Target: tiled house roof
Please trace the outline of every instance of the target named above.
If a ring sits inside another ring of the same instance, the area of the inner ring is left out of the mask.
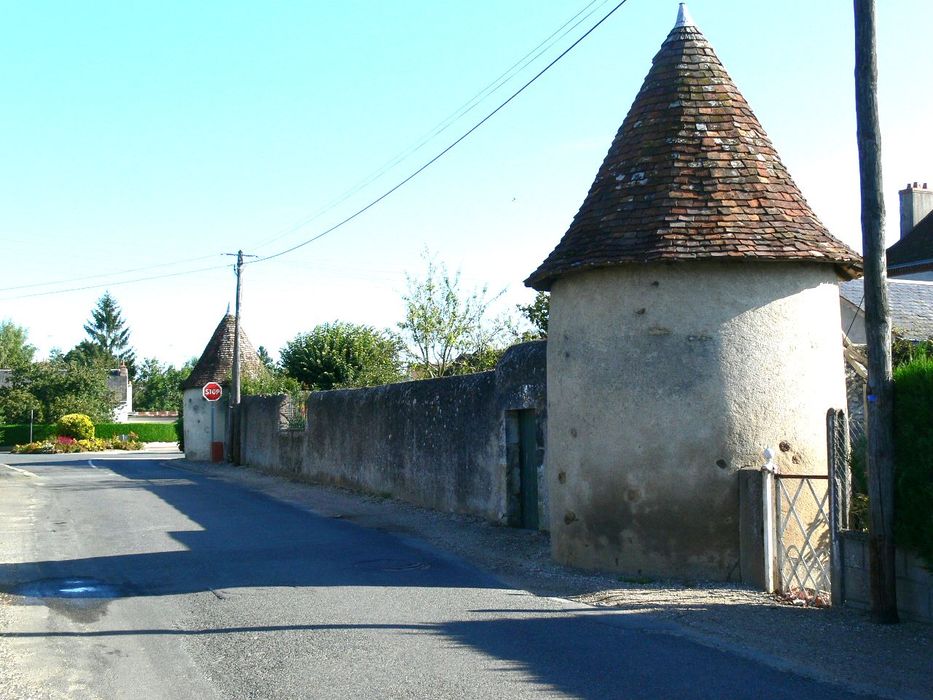
[[[900,336],[908,340],[924,340],[933,337],[933,282],[909,280],[888,279],[888,301],[892,328]],[[840,283],[840,295],[855,307],[864,310],[864,279],[857,279]]]
[[[183,389],[198,388],[211,381],[222,382],[231,376],[234,356],[235,318],[232,314],[226,314],[218,326],[188,378],[182,384]],[[262,370],[263,366],[258,356],[241,325],[240,332],[240,360],[241,374],[249,376],[257,376]]]
[[[905,274],[933,269],[933,211],[927,215],[904,237],[887,249],[887,264],[891,274]]]
[[[767,261],[811,261],[835,264],[845,278],[853,277],[861,267],[861,256],[830,235],[806,203],[758,121],[702,34],[683,14],[663,44],[580,209],[560,243],[525,284],[546,291],[557,277],[585,269],[629,263],[710,259],[749,259]]]

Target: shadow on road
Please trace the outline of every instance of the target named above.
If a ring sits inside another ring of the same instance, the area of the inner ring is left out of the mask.
[[[440,552],[407,543],[390,534],[314,514],[211,477],[173,469],[158,460],[100,460],[101,474],[91,479],[77,471],[89,468],[65,461],[36,463],[36,469],[66,469],[44,479],[41,488],[55,490],[57,498],[136,489],[152,494],[200,528],[167,532],[184,550],[153,551],[21,564],[0,563],[0,589],[14,593],[31,581],[102,581],[124,596],[158,596],[212,591],[217,595],[234,588],[358,586],[469,589],[497,589],[505,587],[496,578]],[[518,606],[514,609],[454,610],[447,622],[416,624],[300,624],[204,628],[107,630],[98,627],[75,630],[5,633],[8,638],[86,638],[155,635],[199,638],[226,635],[326,635],[341,631],[437,635],[454,644],[478,651],[492,660],[484,665],[484,672],[527,675],[532,688],[588,699],[617,697],[634,698],[677,697],[706,698],[855,698],[838,687],[820,684],[665,633],[647,612],[607,613],[590,609],[535,609]],[[126,549],[126,541],[115,534],[115,542]]]
[[[392,535],[331,518],[322,517],[218,479],[173,469],[157,460],[94,459],[101,468],[99,477],[92,480],[69,477],[67,472],[57,471],[61,478],[45,478],[42,488],[57,493],[57,497],[106,491],[145,490],[197,525],[198,529],[165,533],[185,548],[177,551],[154,551],[23,564],[0,564],[0,589],[9,592],[31,580],[92,579],[117,587],[124,595],[141,596],[177,594],[245,587],[296,586],[402,586],[480,588],[502,588],[503,584],[491,576],[440,553],[411,547]],[[61,460],[18,464],[39,474],[51,468],[77,472],[88,469],[88,465]],[[115,532],[115,548],[126,549],[126,542]],[[106,478],[109,469],[120,478]],[[140,514],[141,519],[152,516],[152,511]]]

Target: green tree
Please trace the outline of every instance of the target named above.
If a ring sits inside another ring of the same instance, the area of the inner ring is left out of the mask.
[[[281,351],[281,367],[287,375],[299,381],[304,388],[314,390],[379,385],[399,381],[402,377],[400,354],[401,344],[398,338],[387,332],[382,332],[368,326],[342,322],[317,325],[310,333],[300,334],[286,344]]]
[[[241,380],[241,395],[275,395],[279,394],[300,395],[304,392],[301,382],[279,370],[261,372],[258,376],[244,375]]]
[[[171,411],[180,409],[183,399],[181,384],[189,375],[197,359],[191,359],[180,368],[176,369],[174,365],[161,363],[155,358],[146,358],[139,366],[134,384],[134,406],[136,410],[155,411]]]
[[[260,345],[257,349],[257,355],[260,361],[267,370],[271,372],[275,372],[277,368],[271,356],[268,351],[264,346]]]
[[[135,378],[135,354],[129,343],[130,331],[126,328],[120,307],[109,292],[105,292],[98,301],[89,320],[83,327],[89,337],[80,343],[66,355],[66,359],[88,366],[95,366],[111,369],[124,362],[127,366],[131,379]]]
[[[63,415],[71,413],[81,413],[89,415],[95,422],[104,422],[112,419],[114,396],[107,386],[107,372],[104,368],[85,366],[59,359],[30,364],[13,370],[10,385],[0,389],[0,412],[6,422],[28,422],[30,409],[35,410],[35,421],[39,423],[53,423]]]
[[[526,332],[521,335],[522,340],[547,339],[550,306],[549,293],[547,292],[539,291],[530,305],[517,305],[519,311],[532,327],[530,332]]]
[[[493,367],[501,355],[504,342],[505,323],[488,318],[489,307],[499,296],[488,298],[486,287],[465,294],[460,288],[460,274],[450,275],[443,264],[438,264],[430,255],[425,255],[427,266],[425,276],[419,279],[406,274],[408,289],[403,298],[406,310],[405,320],[398,324],[408,344],[407,348],[412,372],[416,375],[426,377],[438,377],[479,371]]]
[[[36,348],[27,342],[29,332],[24,328],[19,326],[8,320],[0,322],[0,369],[10,369],[27,365],[32,362]]]

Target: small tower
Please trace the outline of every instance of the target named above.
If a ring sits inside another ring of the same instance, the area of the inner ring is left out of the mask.
[[[218,455],[216,446],[224,444],[226,435],[228,407],[226,391],[219,401],[209,403],[202,394],[203,387],[210,382],[222,384],[228,383],[232,372],[234,347],[235,317],[228,312],[220,322],[188,378],[182,384],[184,395],[184,450],[187,458],[195,461],[222,460],[223,454]],[[240,364],[243,375],[256,377],[263,371],[263,365],[241,325],[240,334]]]
[[[738,562],[738,469],[760,465],[763,447],[776,449],[780,467],[797,472],[826,473],[825,415],[828,408],[845,406],[837,281],[860,270],[860,256],[830,235],[812,212],[747,103],[682,5],[677,23],[664,42],[579,211],[559,244],[525,284],[551,293],[547,368],[549,427],[547,462],[553,554],[564,563],[650,575],[728,578]]]

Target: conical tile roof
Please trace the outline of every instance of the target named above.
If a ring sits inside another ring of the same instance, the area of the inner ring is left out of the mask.
[[[677,23],[664,42],[581,207],[561,242],[525,283],[539,290],[547,290],[557,277],[586,269],[630,263],[708,259],[732,259],[773,261],[810,261],[834,264],[845,278],[859,275],[861,256],[829,234],[810,208],[780,160],[770,140],[703,35],[682,11]]]
[[[182,384],[183,389],[202,387],[209,382],[222,382],[232,375],[236,321],[234,316],[228,313],[221,320],[188,378]],[[262,371],[263,365],[241,325],[240,332],[240,363],[242,375],[255,377]]]

